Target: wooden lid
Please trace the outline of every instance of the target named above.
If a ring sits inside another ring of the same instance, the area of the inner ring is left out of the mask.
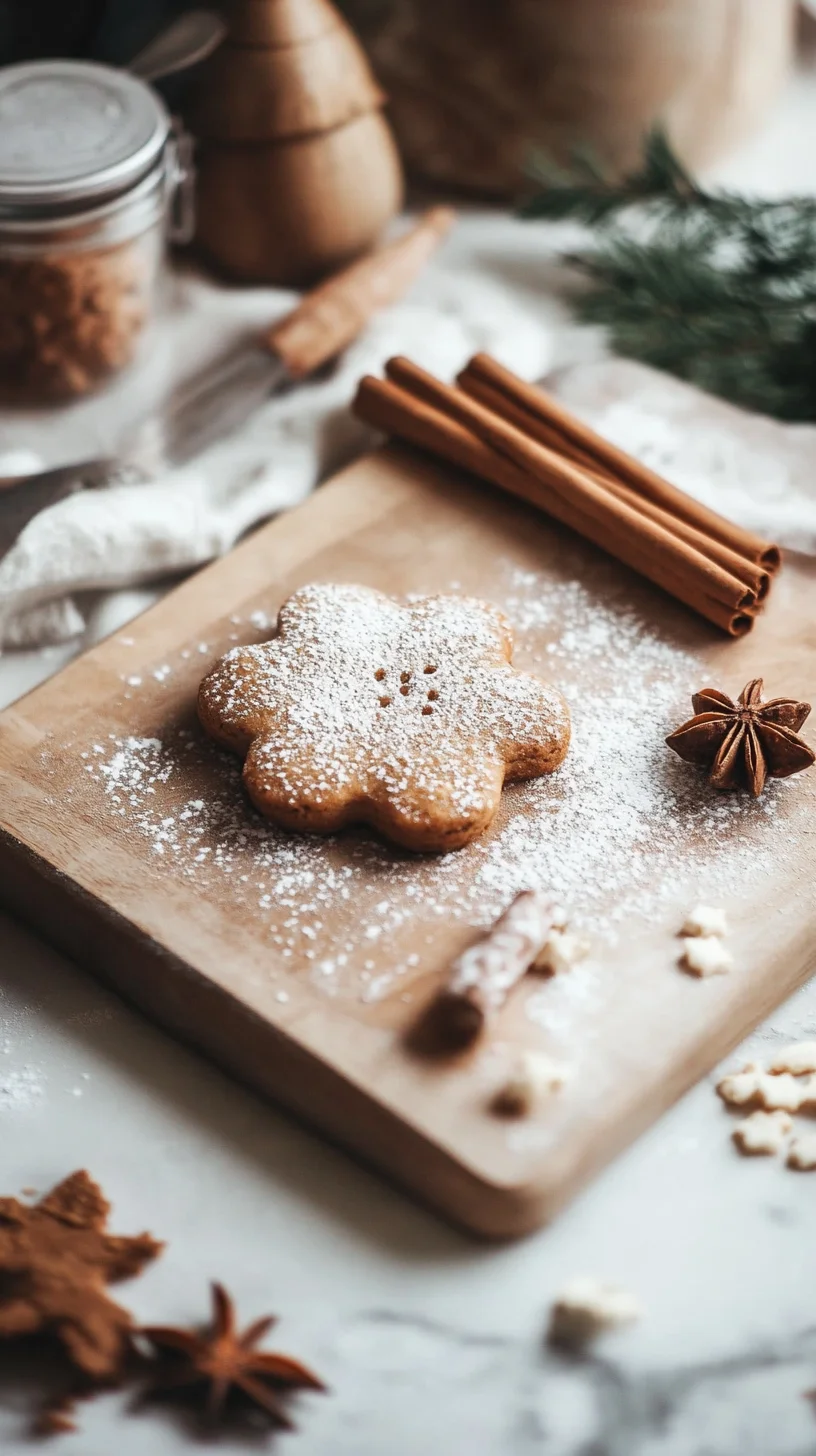
[[[228,40],[202,66],[187,118],[193,131],[202,138],[225,141],[280,141],[330,130],[382,105],[385,98],[375,81],[363,49],[348,26],[327,0],[237,0]],[[267,36],[265,43],[247,43],[244,36]]]
[[[234,0],[228,11],[230,41],[243,46],[282,47],[305,44],[344,24],[334,7],[325,0]]]

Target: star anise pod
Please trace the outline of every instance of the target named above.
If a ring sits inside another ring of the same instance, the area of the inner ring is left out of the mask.
[[[170,1327],[147,1326],[139,1331],[159,1352],[159,1369],[148,1387],[150,1392],[158,1394],[171,1390],[202,1387],[206,1396],[205,1413],[213,1423],[223,1415],[228,1398],[236,1391],[264,1410],[276,1425],[292,1430],[293,1424],[283,1408],[281,1397],[297,1389],[324,1391],[326,1386],[304,1365],[280,1353],[259,1351],[256,1347],[276,1322],[275,1317],[264,1317],[254,1322],[242,1334],[237,1331],[233,1300],[218,1282],[211,1285],[213,1310],[211,1325],[203,1332]]]
[[[719,790],[746,786],[755,798],[760,795],[768,777],[778,778],[787,777],[810,767],[816,758],[816,754],[797,734],[811,711],[809,704],[786,698],[776,698],[762,703],[763,679],[754,679],[745,686],[736,703],[717,689],[706,688],[692,697],[695,715],[666,739],[667,745],[685,761],[710,767],[709,783]]]

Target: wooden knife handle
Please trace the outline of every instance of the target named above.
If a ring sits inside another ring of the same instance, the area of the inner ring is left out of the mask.
[[[281,358],[293,378],[303,378],[336,356],[357,337],[375,312],[401,298],[429,258],[450,230],[456,215],[451,209],[439,206],[427,211],[415,226],[402,236],[349,266],[306,295],[294,310],[264,335],[264,343]]]

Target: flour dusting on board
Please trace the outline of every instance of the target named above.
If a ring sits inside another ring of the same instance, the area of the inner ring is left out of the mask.
[[[554,775],[506,790],[500,818],[488,833],[461,851],[435,858],[406,856],[360,831],[327,840],[287,835],[256,815],[241,792],[239,760],[214,749],[195,728],[176,729],[164,736],[109,739],[83,746],[83,767],[126,832],[143,836],[162,871],[194,881],[207,899],[226,895],[262,925],[278,957],[311,967],[312,979],[330,993],[376,1000],[400,991],[433,945],[435,926],[455,920],[475,927],[490,924],[522,888],[544,888],[569,909],[571,921],[600,945],[615,941],[621,927],[658,918],[683,887],[721,899],[748,892],[790,848],[792,820],[812,813],[811,793],[775,783],[758,802],[741,795],[714,795],[699,774],[666,751],[664,736],[688,715],[690,696],[706,675],[696,658],[660,636],[627,606],[582,584],[506,567],[503,590],[489,593],[515,626],[517,663],[548,678],[568,698],[574,736],[567,760]],[[593,994],[592,962],[563,977],[562,1009],[567,1016],[569,1000]],[[162,661],[162,681],[172,666]]]

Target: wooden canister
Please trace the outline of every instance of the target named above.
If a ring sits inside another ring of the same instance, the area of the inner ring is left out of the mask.
[[[371,246],[402,202],[402,170],[392,133],[382,113],[384,99],[361,45],[328,0],[234,0],[227,40],[202,68],[187,118],[197,141],[197,248],[221,272],[239,281],[301,286],[333,270]]]
[[[500,0],[383,0],[373,10],[368,0],[345,0],[345,7],[366,38],[378,75],[390,94],[393,120],[408,169],[420,178],[481,193],[506,196],[517,192],[525,155],[536,144],[562,157],[577,145],[587,145],[616,168],[633,164],[639,152],[644,132],[658,120],[664,121],[678,151],[691,166],[706,162],[733,143],[763,115],[788,67],[792,49],[795,0]]]

